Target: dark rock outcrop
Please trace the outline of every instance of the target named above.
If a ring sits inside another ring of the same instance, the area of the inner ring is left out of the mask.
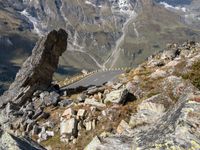
[[[12,101],[14,103],[19,105],[23,105],[27,100],[28,102],[33,93],[37,90],[45,90],[51,85],[52,79],[53,74],[57,68],[59,60],[59,58],[66,49],[67,45],[68,34],[62,29],[58,30],[60,31],[54,31],[56,30],[51,31],[45,38],[40,39],[33,50],[32,55],[26,60],[17,74],[15,80],[11,85],[8,91],[5,92],[1,98],[0,96],[0,107],[4,106],[7,103]]]

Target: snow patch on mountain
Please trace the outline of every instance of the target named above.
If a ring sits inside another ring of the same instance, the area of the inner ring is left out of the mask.
[[[188,10],[184,7],[176,6],[175,7],[171,5],[167,4],[169,3],[164,2],[160,2],[160,4],[164,6],[165,8],[169,9],[173,9],[185,12]]]
[[[26,9],[21,12],[20,13],[29,19],[29,20],[33,25],[34,29],[32,30],[40,36],[44,35],[43,34],[43,33],[39,28],[39,21],[34,17],[29,14]]]

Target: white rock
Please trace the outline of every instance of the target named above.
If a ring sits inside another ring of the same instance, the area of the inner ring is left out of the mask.
[[[65,134],[70,135],[76,135],[77,133],[77,120],[74,118],[72,118],[68,120],[63,120],[60,125],[60,133],[61,135]]]
[[[103,110],[102,113],[103,116],[106,116],[107,114],[105,110]]]
[[[92,129],[95,129],[96,127],[96,122],[95,118],[92,122]]]
[[[95,100],[96,99],[91,99],[87,98],[85,101],[85,104],[90,105],[92,105],[98,107],[105,107],[106,105],[102,103]]]
[[[96,150],[97,146],[101,144],[101,142],[97,136],[94,138],[93,139],[93,140],[88,144],[86,148],[83,149],[85,150]]]
[[[166,77],[167,75],[166,71],[164,71],[159,69],[158,68],[155,72],[150,75],[150,77],[154,79]]]
[[[117,133],[122,134],[125,130],[129,130],[130,128],[129,124],[125,121],[123,120],[122,120],[117,128]]]
[[[90,121],[88,122],[86,122],[86,130],[88,131],[92,130],[92,122]]]
[[[76,144],[77,140],[78,139],[73,139],[72,143],[75,144]]]
[[[123,92],[123,89],[119,89],[121,90],[117,90],[113,91],[106,95],[106,97],[104,101],[104,103],[110,102],[115,103],[119,103],[121,96]]]
[[[79,109],[77,115],[79,117],[84,118],[86,114],[86,110],[82,109]]]
[[[75,113],[73,109],[72,108],[68,108],[67,111],[66,109],[62,115],[62,117],[69,119],[73,116],[75,115]]]
[[[54,132],[55,131],[46,131],[46,133],[49,137],[53,137],[55,135]]]

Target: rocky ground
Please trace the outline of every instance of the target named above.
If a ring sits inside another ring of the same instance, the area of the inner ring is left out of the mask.
[[[200,88],[200,74],[198,70],[200,69],[200,44],[192,41],[179,45],[170,43],[164,51],[151,56],[148,60],[132,70],[119,76],[119,81],[115,83],[108,82],[103,85],[98,87],[81,88],[72,89],[65,91],[61,91],[58,85],[49,85],[51,74],[54,69],[45,69],[50,75],[45,82],[39,81],[38,74],[26,80],[21,80],[19,72],[18,77],[4,96],[3,101],[0,119],[1,128],[0,149],[14,149],[22,149],[26,150],[27,145],[37,149],[59,150],[70,149],[81,149],[90,150],[97,149],[114,150],[145,149],[200,149]],[[57,41],[61,38],[67,38],[62,30],[58,32],[53,31],[46,41],[42,42],[33,50],[43,49],[44,55],[47,49],[55,50],[57,42],[52,45],[48,47],[46,42],[49,38]],[[32,67],[29,71],[25,71],[26,65],[21,69],[24,75],[36,71],[40,73],[41,70],[36,67],[39,63],[34,63],[37,65]],[[38,66],[41,67],[54,57],[50,57]],[[13,95],[13,91],[20,91],[20,95]],[[19,78],[21,82],[20,86],[15,85]],[[32,139],[44,147],[41,147],[30,139]],[[30,83],[35,86],[30,86],[26,83]],[[47,65],[47,68],[51,68],[51,65]],[[39,58],[34,60],[40,62]],[[30,88],[24,88],[25,85]],[[58,33],[62,33],[60,37]],[[33,52],[31,59],[35,53]],[[55,61],[54,65],[58,62]]]

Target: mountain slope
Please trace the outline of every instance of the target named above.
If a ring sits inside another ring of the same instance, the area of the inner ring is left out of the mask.
[[[57,0],[53,1],[43,0],[28,0],[24,1],[18,0],[10,0],[6,1],[0,0],[0,13],[1,18],[0,23],[1,43],[0,49],[2,56],[2,64],[6,64],[6,66],[19,66],[30,53],[37,39],[53,29],[62,28],[66,29],[69,34],[69,45],[67,51],[60,60],[60,68],[59,73],[66,75],[66,71],[70,68],[73,70],[90,69],[135,66],[145,60],[148,56],[161,49],[169,42],[181,42],[187,40],[199,40],[200,34],[198,16],[198,2],[194,0],[190,3],[182,3],[178,1],[172,4],[167,0],[163,1],[145,0],[119,0],[115,1],[111,0]],[[167,7],[159,2],[167,2],[175,7],[186,7],[188,11],[184,12],[175,8]],[[15,76],[15,70],[8,73]],[[196,17],[191,17],[194,13]]]

